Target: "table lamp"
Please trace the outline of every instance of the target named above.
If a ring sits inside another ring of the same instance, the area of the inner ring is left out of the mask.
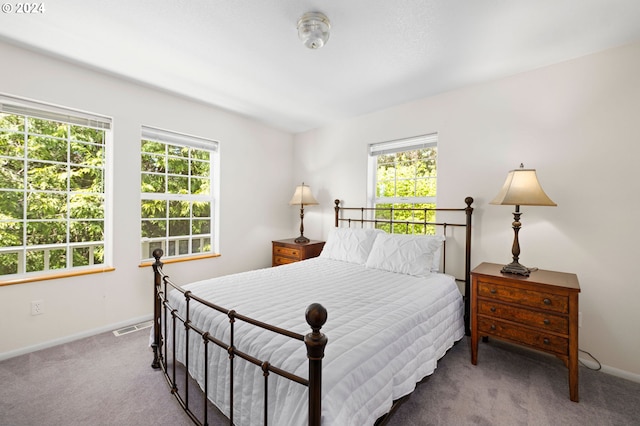
[[[527,268],[519,263],[520,248],[519,244],[518,235],[521,225],[520,218],[521,214],[520,209],[520,205],[535,206],[558,206],[546,194],[543,190],[537,178],[536,169],[525,169],[522,163],[519,168],[510,171],[503,186],[498,194],[490,203],[496,205],[515,205],[514,220],[512,224],[514,232],[514,238],[512,249],[513,261],[502,268],[502,273],[508,273],[529,276],[531,271],[536,268]]]
[[[303,223],[304,215],[304,205],[317,205],[318,203],[311,192],[309,186],[304,184],[304,181],[302,184],[296,187],[294,194],[292,198],[289,203],[291,205],[300,205],[300,236],[295,239],[295,243],[307,243],[311,240],[304,236],[304,227]]]

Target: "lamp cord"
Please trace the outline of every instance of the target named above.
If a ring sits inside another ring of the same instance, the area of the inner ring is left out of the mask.
[[[591,367],[588,365],[582,362],[580,359],[578,360],[579,364],[593,371],[597,371],[601,370],[602,366],[600,362],[590,353],[587,351],[581,349],[577,349],[581,352],[589,356],[597,365],[597,367]]]

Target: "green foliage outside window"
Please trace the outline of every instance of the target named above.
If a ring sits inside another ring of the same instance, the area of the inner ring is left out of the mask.
[[[212,160],[210,151],[143,139],[141,143],[141,227],[143,258],[149,258],[154,249],[161,248],[169,256],[211,252],[212,214],[211,187],[211,174]]]
[[[435,234],[435,227],[424,223],[435,222],[435,212],[427,209],[433,209],[437,206],[429,199],[435,199],[437,183],[437,147],[430,147],[421,149],[405,151],[389,154],[382,154],[377,156],[376,180],[376,208],[385,209],[376,211],[376,218],[383,219],[391,219],[400,223],[388,224],[378,224],[377,227],[388,232],[418,234]],[[415,209],[425,209],[416,211]]]
[[[19,115],[0,113],[0,250],[0,275],[63,269],[79,266],[104,263],[105,213],[104,209],[105,173],[105,131],[71,124]],[[76,247],[73,243],[91,243]]]

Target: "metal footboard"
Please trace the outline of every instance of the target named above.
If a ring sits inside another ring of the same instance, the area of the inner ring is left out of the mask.
[[[230,398],[229,424],[234,425],[234,360],[238,357],[260,368],[264,377],[264,402],[263,425],[268,425],[268,391],[269,375],[274,374],[304,386],[308,387],[308,398],[309,426],[320,426],[321,405],[322,361],[327,338],[320,330],[327,320],[327,311],[321,304],[310,304],[306,310],[305,316],[312,332],[304,335],[270,325],[217,305],[205,300],[173,283],[163,271],[161,262],[162,250],[158,249],[152,253],[156,261],[153,265],[154,275],[154,323],[152,348],[154,353],[152,367],[162,370],[172,392],[184,410],[195,423],[201,425],[208,425],[208,416],[207,401],[209,377],[209,345],[213,344],[228,353],[230,377],[228,385]],[[234,346],[235,324],[238,320],[266,330],[303,342],[306,346],[309,365],[309,379],[303,378],[270,364],[269,360],[262,360],[238,349]],[[203,411],[200,416],[192,410],[189,398],[189,340],[193,337],[200,340],[204,348],[204,376]],[[227,316],[229,324],[229,341],[223,341],[194,325],[191,321],[191,306],[194,302],[206,306]],[[184,327],[185,350],[184,357],[185,373],[183,390],[179,389],[176,368],[176,331],[179,326]],[[173,289],[182,293],[186,306],[183,316],[171,305],[166,296]],[[170,369],[165,354],[170,354],[172,359]],[[171,349],[167,338],[171,332]]]

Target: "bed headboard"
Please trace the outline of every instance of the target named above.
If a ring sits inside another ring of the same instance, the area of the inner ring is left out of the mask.
[[[442,272],[447,272],[447,240],[458,229],[464,229],[464,243],[463,248],[464,256],[460,255],[453,257],[459,262],[463,258],[464,277],[457,277],[461,272],[451,274],[457,276],[456,280],[464,283],[464,292],[465,308],[464,317],[466,334],[470,335],[470,287],[472,216],[473,210],[471,206],[474,201],[472,197],[466,197],[464,201],[467,207],[455,208],[407,208],[381,207],[340,207],[340,200],[335,199],[335,227],[343,225],[350,227],[355,226],[382,229],[391,233],[417,234],[421,233],[446,235],[447,239],[443,242],[442,264]],[[463,239],[458,237],[453,240],[454,242]],[[437,220],[444,216],[444,220]],[[450,240],[449,246],[453,245]],[[397,218],[400,215],[402,219]]]

